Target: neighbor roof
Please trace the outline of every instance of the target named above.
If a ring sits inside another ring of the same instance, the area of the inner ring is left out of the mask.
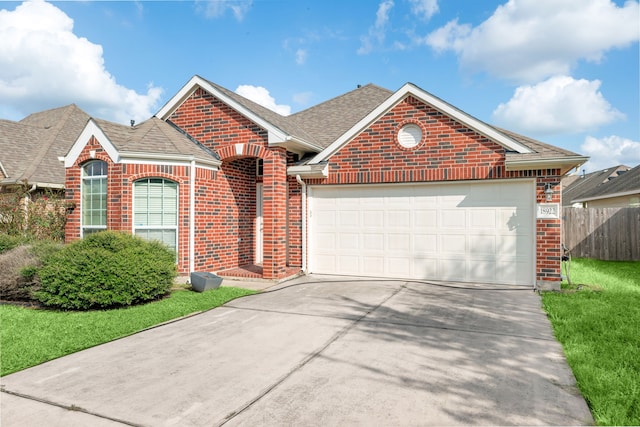
[[[607,170],[595,172],[597,178],[607,174],[608,178],[604,181],[594,179],[591,181],[598,181],[597,185],[593,185],[571,198],[571,203],[602,199],[640,193],[640,165],[631,169],[625,170],[626,167],[616,167],[614,173],[608,173]]]
[[[89,118],[87,114],[75,105],[70,105],[32,114],[18,122],[4,120],[0,120],[0,162],[7,175],[0,181],[3,185],[26,182],[44,187],[63,188],[65,179],[65,172],[58,158],[64,156],[86,124]]]
[[[606,183],[613,178],[617,177],[620,172],[625,172],[631,168],[629,166],[619,165],[588,173],[590,174],[574,175],[563,178],[563,182],[570,181],[563,189],[563,206],[569,206],[573,204],[575,200],[594,191],[598,187]]]

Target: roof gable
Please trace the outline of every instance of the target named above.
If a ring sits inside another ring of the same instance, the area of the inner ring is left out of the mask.
[[[322,149],[305,130],[298,126],[295,122],[252,101],[196,75],[187,82],[174,97],[169,100],[155,115],[162,120],[167,120],[178,109],[181,104],[200,87],[267,131],[269,145],[279,145],[294,142],[303,149],[315,151]]]
[[[194,161],[201,166],[217,168],[221,163],[216,154],[201,145],[184,134],[171,124],[154,117],[135,126],[126,126],[99,119],[91,119],[65,158],[65,167],[70,167],[75,163],[92,136],[96,138],[107,153],[112,161],[116,163],[143,163],[150,162],[179,164]]]
[[[525,145],[502,133],[490,126],[410,83],[406,83],[402,88],[395,92],[323,150],[310,160],[309,164],[315,164],[326,160],[361,132],[406,98],[411,96],[428,105],[497,143],[509,150],[521,153],[529,153],[533,151]]]

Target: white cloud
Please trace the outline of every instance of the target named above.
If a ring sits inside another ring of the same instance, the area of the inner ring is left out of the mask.
[[[231,11],[238,22],[242,21],[251,8],[253,0],[196,0],[196,9],[204,14],[208,18],[217,18],[223,16],[227,10]]]
[[[522,82],[535,82],[553,75],[568,74],[575,63],[580,60],[599,62],[608,50],[627,46],[640,39],[640,7],[636,1],[628,1],[621,8],[609,0],[512,0],[498,7],[490,18],[474,28],[466,24],[459,24],[456,19],[429,34],[424,41],[438,51],[451,50],[457,54],[463,67],[474,72],[484,71],[496,76]]]
[[[291,113],[291,107],[287,105],[278,105],[267,89],[261,86],[241,85],[235,90],[236,93],[261,105],[279,114],[286,116]]]
[[[416,15],[425,20],[429,20],[439,9],[437,0],[410,0],[412,13]]]
[[[379,4],[374,25],[370,27],[367,35],[361,37],[361,45],[357,52],[358,54],[362,55],[370,53],[376,45],[381,45],[384,41],[388,25],[390,10],[393,8],[394,4],[393,0],[385,0]]]
[[[302,65],[305,63],[308,56],[308,52],[306,49],[299,48],[296,52],[296,62],[298,65]]]
[[[115,78],[105,69],[102,47],[73,34],[73,20],[53,5],[39,0],[20,4],[14,11],[0,10],[0,111],[12,110],[21,116],[44,109],[75,103],[97,117],[128,124],[130,119],[141,121],[152,116],[163,90],[150,84],[145,94],[140,94],[117,83]]]
[[[535,85],[519,86],[512,97],[507,103],[500,104],[493,113],[494,120],[502,126],[527,133],[538,134],[567,133],[579,133],[624,118],[623,114],[613,108],[599,90],[601,82],[597,80],[590,81],[583,79],[577,80],[567,76],[556,76]]]
[[[589,161],[580,168],[591,172],[622,164],[633,167],[640,164],[640,141],[635,141],[615,135],[602,138],[587,137],[581,147],[581,153],[591,157]]]
[[[295,103],[301,105],[305,106],[309,104],[313,95],[313,92],[309,91],[305,92],[303,92],[294,94],[292,98]]]

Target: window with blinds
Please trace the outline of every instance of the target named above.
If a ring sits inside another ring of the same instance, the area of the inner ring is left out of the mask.
[[[107,221],[107,163],[100,160],[95,160],[89,162],[82,167],[81,201],[82,221],[81,229],[83,236],[106,229]]]
[[[134,234],[148,240],[157,240],[163,243],[177,253],[178,209],[178,183],[169,180],[158,178],[147,178],[134,182]]]

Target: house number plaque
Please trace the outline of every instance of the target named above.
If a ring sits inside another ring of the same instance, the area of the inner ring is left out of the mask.
[[[555,219],[559,218],[559,205],[555,203],[542,203],[537,205],[537,219]]]

